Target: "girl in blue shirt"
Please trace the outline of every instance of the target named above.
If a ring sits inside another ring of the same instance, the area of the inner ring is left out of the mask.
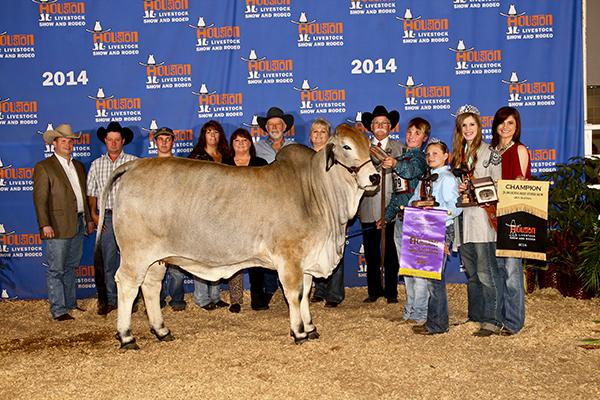
[[[426,146],[425,153],[427,163],[432,170],[431,174],[438,174],[437,179],[432,184],[432,193],[439,205],[436,209],[448,210],[446,221],[446,249],[450,249],[451,240],[454,234],[454,219],[463,210],[456,207],[458,195],[458,180],[451,172],[447,164],[449,153],[447,145],[439,140],[434,139]],[[441,280],[427,279],[427,288],[429,295],[427,310],[427,318],[425,324],[413,326],[413,330],[416,334],[429,335],[444,333],[448,331],[449,326],[447,293],[444,276],[444,267]],[[409,202],[420,200],[421,181]],[[448,257],[444,254],[443,267]]]

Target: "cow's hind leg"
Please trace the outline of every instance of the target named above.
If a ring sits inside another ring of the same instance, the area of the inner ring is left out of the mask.
[[[304,330],[307,334],[309,339],[318,339],[319,337],[316,326],[312,323],[312,319],[309,307],[309,297],[312,284],[312,275],[304,274],[303,290],[302,294],[302,298],[300,302],[301,317],[303,322]]]
[[[300,310],[300,303],[303,292],[303,274],[297,264],[289,264],[290,268],[280,269],[279,277],[289,307],[290,323],[291,332],[296,344],[304,343],[308,338],[307,332],[305,332]],[[286,272],[281,273],[282,269]]]
[[[166,264],[157,262],[151,265],[146,275],[142,284],[142,291],[143,295],[151,332],[161,341],[170,341],[174,339],[168,328],[165,327],[160,306],[160,293],[163,279],[165,274],[166,268]]]
[[[125,265],[121,261],[121,265],[115,276],[115,280],[117,284],[118,299],[117,318],[117,332],[116,336],[121,344],[121,349],[131,350],[135,350],[139,349],[131,330],[131,315],[133,303],[137,295],[139,288],[139,284],[135,278],[135,274],[130,273],[133,269]]]

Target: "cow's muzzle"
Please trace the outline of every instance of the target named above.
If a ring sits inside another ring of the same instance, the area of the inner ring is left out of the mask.
[[[376,186],[379,185],[379,184],[381,180],[381,176],[378,174],[373,174],[369,176],[369,179],[372,184]]]

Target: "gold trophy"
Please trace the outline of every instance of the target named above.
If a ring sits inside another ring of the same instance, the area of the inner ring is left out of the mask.
[[[452,170],[453,174],[461,179],[461,182],[465,184],[467,188],[460,196],[457,201],[456,206],[460,208],[477,206],[478,204],[475,195],[475,190],[472,181],[472,170],[470,170],[462,163],[460,168],[456,168]]]
[[[438,174],[431,174],[431,168],[428,167],[425,172],[421,179],[420,196],[420,200],[416,200],[411,202],[411,206],[416,207],[422,208],[427,207],[434,207],[439,205],[432,193],[433,190],[432,186],[433,182],[437,180]]]

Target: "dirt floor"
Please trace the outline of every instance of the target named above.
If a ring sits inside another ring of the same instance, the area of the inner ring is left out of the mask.
[[[312,305],[313,318],[322,338],[296,346],[289,334],[287,309],[280,292],[275,295],[270,311],[250,311],[248,298],[240,314],[232,314],[226,308],[208,312],[194,305],[188,295],[188,309],[182,312],[164,311],[166,324],[177,338],[171,342],[158,342],[149,331],[143,306],[133,317],[133,329],[141,351],[120,351],[115,337],[116,312],[104,317],[95,314],[95,299],[79,301],[88,311],[74,313],[76,320],[61,322],[51,320],[46,301],[0,301],[0,399],[293,399],[467,399],[484,398],[507,399],[600,399],[600,349],[588,350],[580,347],[581,339],[600,336],[600,301],[565,298],[552,289],[537,291],[527,297],[527,319],[525,328],[518,336],[478,338],[470,335],[477,327],[471,323],[451,327],[448,334],[432,336],[414,336],[409,325],[401,323],[401,304],[384,303],[362,304],[367,289],[347,289],[346,300],[337,308],[324,308],[322,303]],[[466,289],[464,285],[449,285],[451,324],[466,319]]]

